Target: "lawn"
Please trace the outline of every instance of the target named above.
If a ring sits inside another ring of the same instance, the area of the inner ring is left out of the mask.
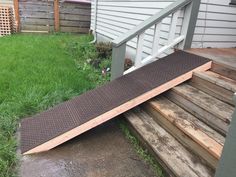
[[[20,119],[33,115],[61,102],[65,101],[86,91],[96,87],[108,81],[110,77],[109,69],[111,64],[111,45],[106,43],[89,44],[93,37],[86,35],[80,36],[76,35],[64,34],[38,35],[24,35],[20,34],[7,37],[0,38],[0,177],[10,177],[17,176],[18,161],[16,152],[17,146],[16,134]],[[130,141],[138,155],[152,167],[158,176],[163,176],[160,166],[148,152],[140,146],[140,142],[131,134],[124,121],[120,121],[119,125],[125,136]]]
[[[16,175],[17,159],[16,152],[17,144],[15,135],[17,130],[20,119],[31,115],[46,109],[52,106],[76,96],[105,82],[109,79],[109,75],[102,75],[101,70],[105,65],[109,65],[109,59],[105,60],[96,67],[92,66],[91,62],[97,55],[95,46],[87,43],[92,40],[92,36],[78,36],[66,34],[55,34],[53,35],[16,35],[0,38],[0,177],[10,177]]]

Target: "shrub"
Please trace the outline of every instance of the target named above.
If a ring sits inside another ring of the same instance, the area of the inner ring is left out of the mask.
[[[112,55],[112,45],[113,44],[104,42],[100,42],[95,45],[98,56],[98,58],[102,58],[100,59],[106,58],[110,58]]]

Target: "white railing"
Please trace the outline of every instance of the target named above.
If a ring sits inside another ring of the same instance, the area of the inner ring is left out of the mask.
[[[118,38],[113,41],[112,70],[112,80],[124,74],[126,74],[151,62],[156,60],[158,56],[159,56],[168,50],[179,44],[179,48],[183,49],[190,48],[191,44],[198,13],[200,4],[200,0],[178,0],[154,15],[143,22],[139,25],[129,31],[122,36]],[[126,49],[127,42],[131,40],[137,36],[137,41],[136,54],[134,62],[134,66],[128,70],[124,72],[124,64]],[[162,20],[171,15],[171,20],[168,41],[166,45],[160,48],[159,47],[160,36],[162,24]],[[152,45],[152,51],[150,55],[145,58],[142,58],[143,54],[144,40],[146,30],[152,27],[154,25],[154,33]],[[176,31],[178,19],[180,16],[181,9],[184,11],[183,22],[180,34],[177,38],[176,36]]]

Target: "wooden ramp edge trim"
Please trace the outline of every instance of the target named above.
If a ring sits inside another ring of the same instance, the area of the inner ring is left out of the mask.
[[[97,117],[73,129],[42,144],[30,150],[23,153],[24,155],[42,152],[47,151],[73,138],[99,125],[125,112],[152,98],[166,91],[179,84],[192,78],[193,74],[193,72],[200,71],[205,71],[210,69],[212,65],[212,61],[210,61],[206,63],[180,76],[164,84],[133,99]]]

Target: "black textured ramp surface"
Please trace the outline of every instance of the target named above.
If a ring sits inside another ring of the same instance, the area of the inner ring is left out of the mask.
[[[93,90],[87,92],[69,101],[63,103],[45,112],[39,114],[30,118],[24,119],[21,122],[21,126],[20,130],[21,134],[21,151],[24,153],[48,141],[87,122],[92,119],[125,103],[147,92],[192,70],[210,61],[205,58],[180,51],[145,66],[129,74],[123,76],[105,85]]]

